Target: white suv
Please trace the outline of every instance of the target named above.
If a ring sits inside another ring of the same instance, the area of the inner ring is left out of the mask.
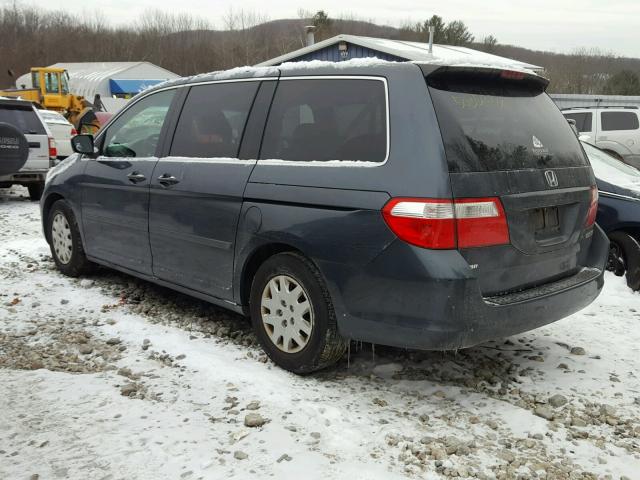
[[[49,129],[38,114],[31,102],[13,99],[0,98],[0,123],[7,124],[18,130],[27,139],[29,151],[26,163],[18,171],[0,175],[0,188],[8,188],[14,185],[27,186],[31,200],[39,200],[43,192],[45,179],[47,172],[58,156],[54,139]]]
[[[628,164],[640,169],[640,109],[636,107],[599,107],[577,107],[561,110],[566,118],[575,120],[577,128],[583,140],[608,152]]]

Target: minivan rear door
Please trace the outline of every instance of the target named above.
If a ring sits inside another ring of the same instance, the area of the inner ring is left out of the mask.
[[[428,75],[427,81],[444,143],[454,200],[473,198],[499,198],[505,211],[509,234],[509,244],[460,250],[477,272],[482,292],[486,296],[515,291],[549,282],[577,272],[580,268],[589,230],[585,223],[592,200],[594,180],[593,174],[579,142],[568,123],[553,102],[544,92],[546,81],[539,77],[522,73],[481,68],[459,68],[443,67]]]

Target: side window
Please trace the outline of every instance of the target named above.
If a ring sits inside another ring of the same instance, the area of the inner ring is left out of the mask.
[[[61,76],[60,81],[61,79],[61,88],[62,94],[69,94],[69,87],[67,78],[66,74],[62,73]]]
[[[46,134],[43,122],[30,105],[26,106],[20,105],[4,105],[0,110],[0,122],[11,124],[20,130],[25,134],[33,134],[44,135]]]
[[[109,157],[151,157],[155,155],[162,127],[176,90],[167,90],[149,96],[139,101],[125,112],[108,128],[104,140],[103,155]]]
[[[581,133],[588,133],[592,131],[592,112],[584,112],[582,113],[568,113],[563,115],[567,118],[575,120],[577,130]]]
[[[603,131],[630,130],[635,130],[640,127],[638,117],[636,112],[601,112],[601,123]]]
[[[360,79],[338,79],[308,79],[280,80],[275,95],[266,127],[260,158],[299,161],[355,160],[359,161],[382,162],[386,159],[387,143],[387,118],[384,82],[378,80]]]
[[[187,97],[178,122],[170,151],[170,156],[174,156],[202,158],[237,158],[240,144],[250,108],[258,88],[260,82],[234,82],[196,86],[192,87]]]

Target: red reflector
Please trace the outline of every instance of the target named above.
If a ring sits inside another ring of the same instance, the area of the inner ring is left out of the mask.
[[[509,234],[505,212],[499,198],[478,198],[449,200],[440,199],[396,198],[389,201],[382,210],[383,217],[390,228],[399,238],[408,243],[425,248],[434,249],[448,249],[477,247],[509,243]]]
[[[55,144],[55,140],[51,137],[49,137],[49,157],[52,158],[56,158],[57,156],[57,149]]]
[[[517,80],[521,80],[525,78],[525,74],[522,72],[507,70],[503,70],[501,73],[501,77],[506,79]]]
[[[590,204],[585,224],[586,227],[590,227],[595,223],[597,214],[598,204],[598,191],[596,186],[592,186],[590,190]]]
[[[78,134],[78,133],[76,129],[72,127],[71,132],[71,136],[74,136]]]

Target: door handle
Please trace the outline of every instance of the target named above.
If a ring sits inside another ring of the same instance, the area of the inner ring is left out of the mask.
[[[174,185],[180,182],[177,178],[172,175],[168,174],[165,173],[159,177],[158,178],[159,183],[165,187],[170,187],[168,186]]]
[[[127,175],[128,179],[133,183],[138,183],[143,181],[147,178],[142,174],[139,172],[135,171]]]

